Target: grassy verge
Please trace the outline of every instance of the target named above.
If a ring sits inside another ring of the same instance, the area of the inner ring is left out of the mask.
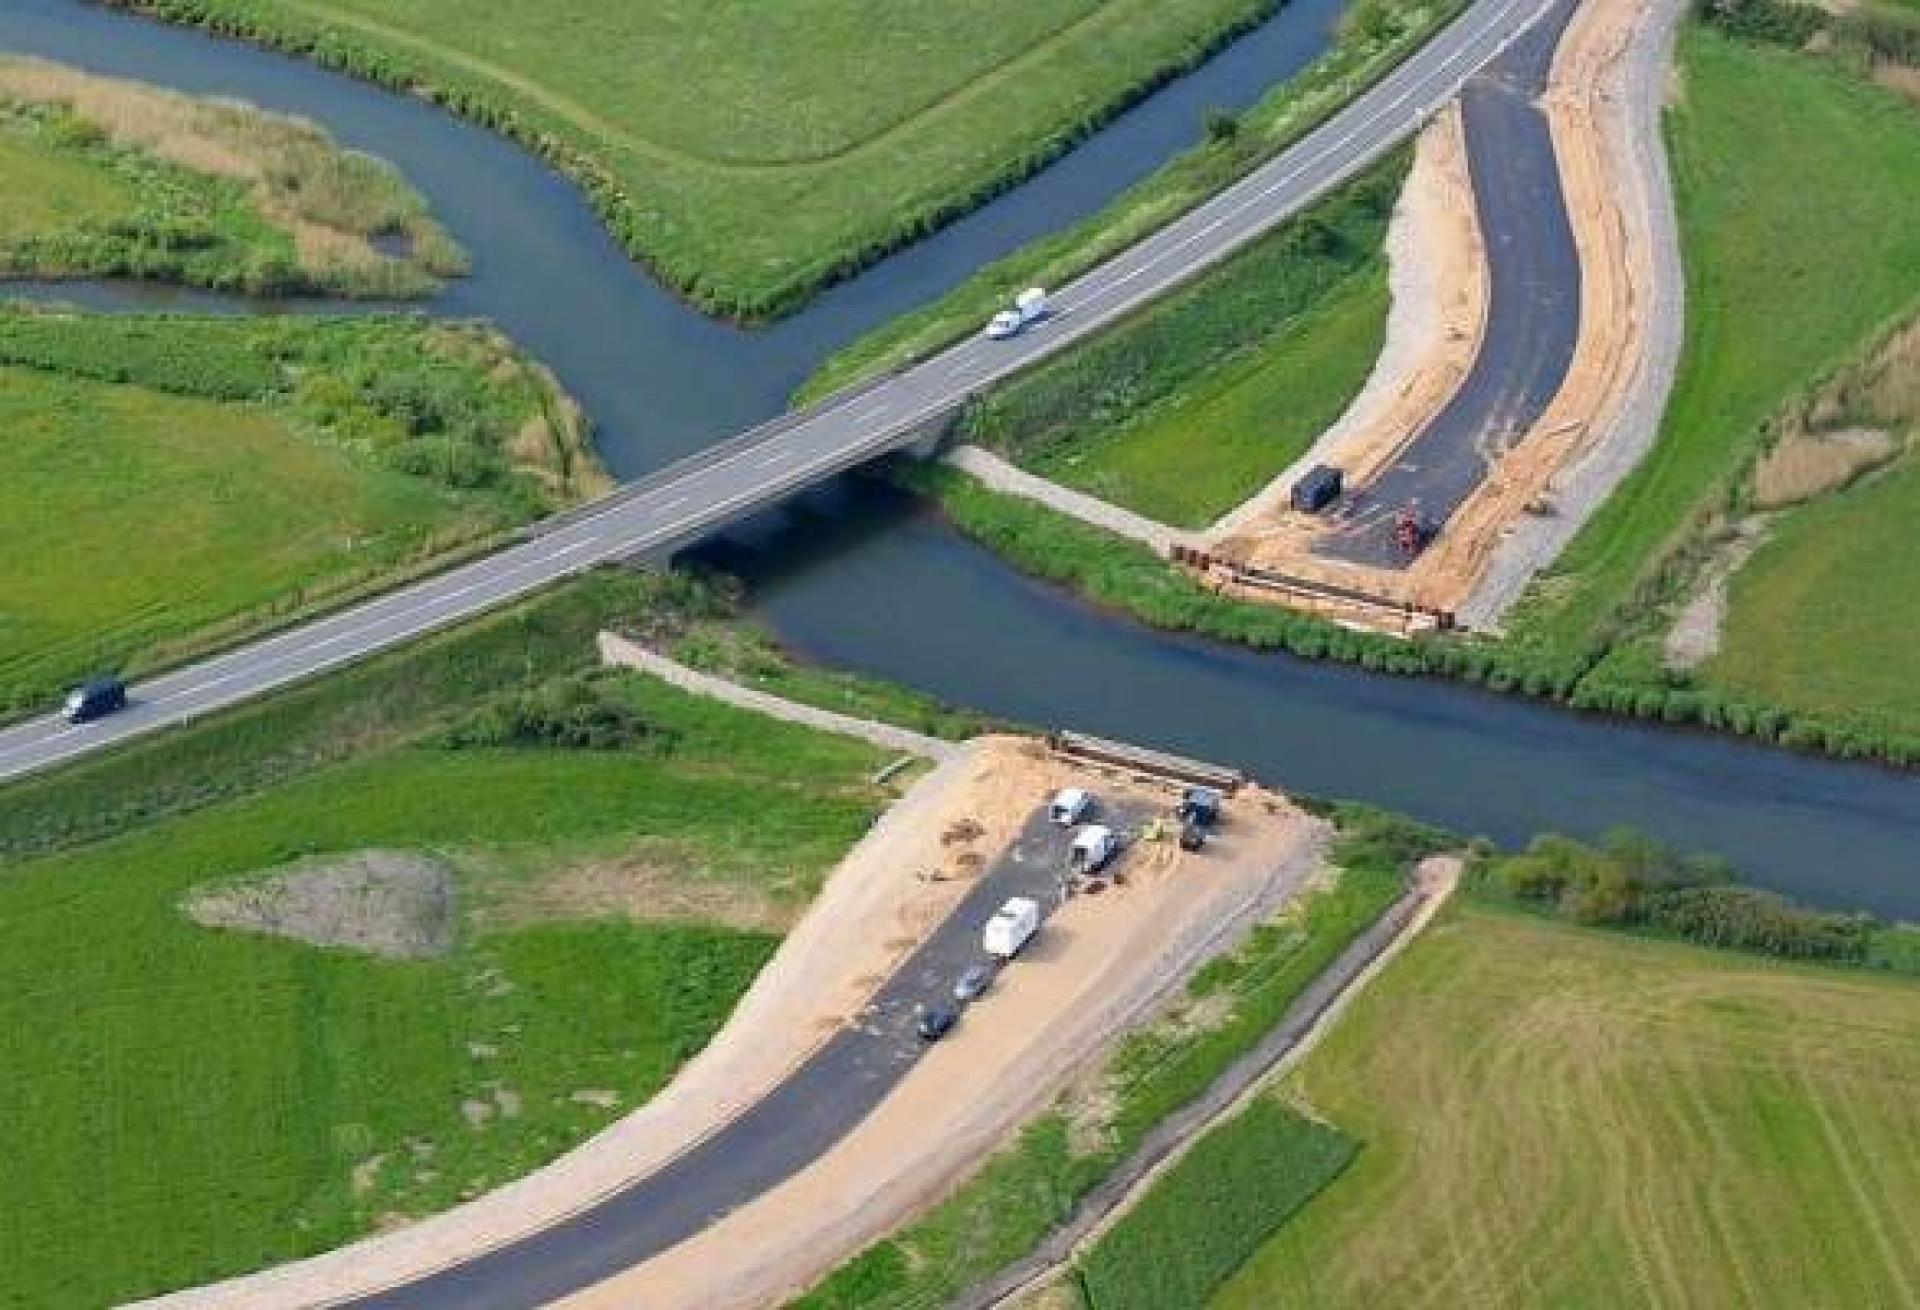
[[[482,618],[305,684],[0,789],[0,861],[13,861],[109,838],[147,824],[279,785],[351,758],[435,737],[483,704],[524,695],[595,665],[594,636],[603,629],[620,630],[680,655],[709,650],[711,670],[798,700],[955,738],[1001,725],[901,688],[856,675],[794,663],[762,632],[743,619],[725,579],[600,569]]]
[[[427,294],[466,265],[459,248],[428,215],[424,201],[393,168],[369,156],[341,148],[316,125],[230,101],[200,100],[132,82],[100,77],[31,58],[0,57],[0,159],[11,182],[0,199],[0,274],[39,277],[122,276],[174,281],[258,295],[312,292],[386,298]]]
[[[959,436],[998,450],[1023,466],[1155,518],[1199,528],[1255,492],[1302,452],[1362,386],[1383,338],[1386,304],[1383,244],[1387,222],[1409,159],[1403,150],[1181,291],[1151,306],[1082,348],[1040,365],[997,389],[962,417]]]
[[[0,578],[0,711],[41,705],[64,683],[101,668],[149,669],[261,629],[296,613],[417,571],[439,557],[602,489],[584,421],[551,376],[485,327],[396,318],[350,320],[126,317],[0,310],[0,411],[10,436],[0,449],[0,547],[9,558],[35,561]]]
[[[1871,1304],[1901,1301],[1918,1276],[1911,1139],[1920,1122],[1905,1088],[1920,1071],[1920,987],[1912,981],[1770,962],[1558,924],[1467,900],[1454,907],[1368,989],[1288,1082],[1289,1096],[1364,1144],[1354,1164],[1275,1234],[1208,1304],[1219,1308],[1372,1305],[1395,1302],[1411,1286],[1449,1304]]]
[[[704,309],[742,318],[770,317],[1031,174],[1120,110],[1276,7],[1274,0],[996,0],[963,6],[916,0],[887,5],[883,22],[868,8],[835,0],[693,9],[656,0],[587,9],[557,1],[461,3],[453,0],[121,0],[133,8],[275,45],[342,70],[432,98],[537,150],[584,185],[610,228],[631,252]]]
[[[994,263],[933,303],[896,319],[833,356],[802,389],[799,400],[811,400],[893,368],[901,367],[975,331],[1024,286],[1059,286],[1168,223],[1294,143],[1391,70],[1465,7],[1464,0],[1368,0],[1349,11],[1334,47],[1298,78],[1282,85],[1206,143],[1172,161],[1088,219]]]
[[[1270,1098],[1261,1097],[1233,1119],[1209,1132],[1076,1266],[1078,1289],[1087,1310],[1153,1310],[1204,1305],[1209,1295],[1244,1263],[1263,1240],[1336,1178],[1350,1164],[1359,1147],[1351,1138]]]
[[[1661,561],[1708,514],[1724,505],[1765,440],[1767,419],[1911,311],[1920,295],[1920,230],[1909,219],[1920,203],[1920,136],[1911,107],[1845,71],[1790,51],[1742,42],[1695,23],[1683,32],[1679,51],[1685,93],[1669,115],[1668,130],[1688,274],[1688,336],[1660,439],[1641,466],[1587,525],[1513,618],[1513,640],[1551,659],[1577,662],[1601,651],[1666,583]]]
[[[646,1098],[709,1038],[833,862],[871,823],[887,796],[870,782],[885,752],[688,696],[637,675],[590,673],[593,631],[648,612],[707,603],[690,581],[605,572],[335,677],[7,790],[0,806],[3,1060],[18,1075],[0,1089],[0,1144],[10,1163],[0,1190],[15,1218],[0,1237],[8,1298],[45,1307],[115,1302],[327,1249],[397,1217],[427,1214],[540,1165]],[[374,849],[427,859],[450,871],[457,913],[448,950],[396,960],[266,934],[204,928],[185,915],[188,900]],[[84,947],[107,930],[112,950]]]
[[[1185,999],[1165,1019],[1121,1043],[1090,1094],[1074,1095],[1030,1125],[962,1188],[920,1221],[858,1256],[794,1304],[805,1310],[874,1310],[936,1306],[1027,1252],[1167,1114],[1196,1095],[1276,1023],[1303,987],[1377,918],[1399,893],[1404,860],[1425,849],[1429,835],[1357,809],[1341,815],[1345,834],[1333,857],[1343,871],[1336,883],[1262,928],[1238,951],[1214,961],[1195,978]]]

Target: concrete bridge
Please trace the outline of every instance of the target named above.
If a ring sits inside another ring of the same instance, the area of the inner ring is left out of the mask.
[[[661,470],[599,501],[539,524],[505,549],[365,602],[137,685],[126,711],[77,728],[52,715],[0,732],[0,780],[17,777],[271,691],[467,619],[604,561],[667,555],[827,478],[899,449],[931,446],[971,395],[1109,325],[1256,239],[1410,136],[1551,5],[1552,0],[1481,0],[1364,95],[1291,148],[1196,209],[1053,294],[1051,316],[1012,340],[969,339],[906,369],[769,422]]]

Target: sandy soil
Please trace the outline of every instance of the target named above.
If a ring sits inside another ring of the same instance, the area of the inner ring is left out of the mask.
[[[1568,377],[1546,412],[1410,569],[1387,570],[1322,559],[1309,552],[1320,521],[1285,511],[1283,485],[1262,493],[1264,514],[1248,505],[1222,521],[1212,554],[1299,578],[1349,587],[1388,602],[1458,613],[1468,625],[1490,626],[1644,451],[1655,430],[1678,345],[1677,272],[1661,250],[1666,198],[1651,193],[1665,169],[1649,163],[1635,73],[1669,0],[1614,0],[1583,6],[1561,41],[1542,106],[1548,118],[1582,270],[1581,330]],[[1446,400],[1477,345],[1478,333],[1461,337],[1462,287],[1485,286],[1485,261],[1477,230],[1464,231],[1453,207],[1472,208],[1462,146],[1436,152],[1434,171],[1411,178],[1405,208],[1434,207],[1426,223],[1395,223],[1423,260],[1456,267],[1441,340],[1430,315],[1409,317],[1408,332],[1424,330],[1430,343],[1426,366],[1400,394],[1400,406],[1354,446],[1325,447],[1326,460],[1348,468],[1350,484],[1363,485]],[[1403,633],[1421,624],[1383,607],[1314,602],[1241,585],[1217,572],[1215,582],[1236,595],[1309,609],[1358,626]],[[1421,142],[1443,141],[1437,122]],[[1395,276],[1396,315],[1405,285]]]
[[[1016,1128],[1050,1101],[1068,1076],[1188,972],[1289,895],[1317,867],[1325,838],[1321,825],[1270,794],[1249,788],[1232,801],[1224,834],[1199,855],[1182,855],[1169,843],[1134,852],[1126,884],[1097,897],[1076,897],[1055,913],[1029,953],[1002,977],[991,999],[971,1009],[955,1035],[929,1052],[888,1100],[826,1157],[706,1232],[650,1261],[560,1303],[575,1310],[636,1306],[714,1310],[777,1304],[944,1195]],[[1010,766],[1019,815],[1029,811],[1037,791],[1071,777],[1065,766],[1030,760]],[[1101,794],[1125,796],[1127,783],[1103,777]]]
[[[1367,480],[1388,464],[1459,388],[1479,350],[1489,304],[1488,273],[1469,173],[1462,118],[1457,102],[1444,108],[1417,137],[1414,160],[1390,221],[1386,241],[1391,302],[1382,350],[1363,388],[1339,420],[1316,440],[1308,452],[1257,494],[1218,520],[1208,531],[1211,548],[1222,554],[1257,550],[1262,537],[1291,526],[1297,534],[1306,525],[1285,514],[1290,487],[1309,467],[1324,463],[1341,467],[1354,482]]]

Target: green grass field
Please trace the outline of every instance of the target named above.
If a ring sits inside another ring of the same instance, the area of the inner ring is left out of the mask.
[[[1920,539],[1911,528],[1920,516],[1920,469],[1910,457],[1882,476],[1788,513],[1760,551],[1733,578],[1719,652],[1705,668],[1707,678],[1738,693],[1854,719],[1879,720],[1911,732],[1920,722],[1920,686],[1914,678],[1911,651],[1920,622]]]
[[[1271,342],[1208,374],[1134,423],[1113,426],[1084,444],[1052,452],[1030,463],[1031,470],[1168,523],[1200,529],[1245,500],[1301,455],[1337,419],[1364,382],[1383,341],[1388,302],[1385,264],[1372,260],[1345,279]]]
[[[112,318],[14,312],[0,320],[0,553],[33,565],[0,575],[0,710],[40,704],[68,681],[102,669],[151,667],[319,601],[385,580],[601,485],[579,425],[551,381],[490,332],[392,318],[353,321]],[[523,438],[535,430],[547,435],[530,449]]]
[[[1920,123],[1910,105],[1842,70],[1791,52],[1740,43],[1696,24],[1682,33],[1680,56],[1684,92],[1667,120],[1688,276],[1686,345],[1660,439],[1643,463],[1586,526],[1508,625],[1518,641],[1556,653],[1588,650],[1607,639],[1655,560],[1703,509],[1722,502],[1759,445],[1763,421],[1866,345],[1920,299]]]
[[[796,911],[885,801],[868,780],[884,753],[699,700],[634,676],[595,682],[647,726],[638,748],[615,750],[385,746],[112,839],[6,865],[0,888],[0,1148],[0,1201],[11,1216],[0,1236],[0,1304],[41,1307],[96,1305],[229,1274],[338,1245],[393,1214],[424,1215],[545,1162],[650,1095],[715,1029],[775,944],[767,932],[728,926],[730,903]],[[179,909],[184,893],[303,858],[375,848],[431,852],[458,869],[464,924],[456,948],[441,958],[398,961],[192,924]],[[638,917],[584,919],[535,894],[574,868],[639,868]],[[488,683],[495,693],[519,678],[507,660]],[[718,916],[686,918],[686,898]],[[477,1126],[472,1104],[493,1108]]]
[[[146,6],[170,17],[244,31],[382,80],[425,84],[453,105],[534,145],[586,180],[615,232],[671,283],[711,310],[756,317],[790,309],[828,279],[865,263],[1031,171],[1172,70],[1193,63],[1227,34],[1271,8],[1271,0],[987,0],[958,6],[933,0],[791,0],[776,6],[738,1],[694,6],[651,0],[587,7],[554,0],[150,0]]]
[[[1569,926],[1470,902],[1456,906],[1368,989],[1288,1083],[1298,1102],[1362,1143],[1356,1163],[1266,1243],[1210,1303],[1219,1310],[1304,1306],[1896,1305],[1910,1302],[1920,1281],[1920,1107],[1909,1091],[1920,1074],[1920,983],[1781,964]]]

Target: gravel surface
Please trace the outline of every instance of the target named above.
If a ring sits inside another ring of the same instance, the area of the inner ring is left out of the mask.
[[[347,949],[390,958],[422,958],[445,954],[457,941],[456,884],[452,869],[431,855],[408,851],[370,850],[306,862],[253,879],[199,889],[182,906],[189,918],[206,927],[243,930],[281,936],[317,946]]]

